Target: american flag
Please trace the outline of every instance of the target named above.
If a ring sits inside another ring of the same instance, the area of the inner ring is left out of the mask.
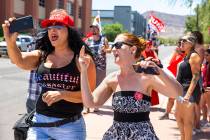
[[[155,16],[151,14],[150,13],[150,18],[148,23],[151,28],[152,26],[152,29],[156,30],[158,32],[164,32],[165,28],[165,26],[164,22]]]

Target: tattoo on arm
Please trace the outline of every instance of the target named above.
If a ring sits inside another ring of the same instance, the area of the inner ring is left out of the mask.
[[[195,73],[195,75],[194,73],[192,79],[193,83],[195,83],[196,84],[199,79],[200,74],[199,73]]]

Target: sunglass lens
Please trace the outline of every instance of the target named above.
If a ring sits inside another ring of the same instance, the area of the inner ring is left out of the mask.
[[[115,42],[117,43],[113,44],[112,48],[116,47],[114,48],[119,49],[121,48],[123,43],[121,42]]]
[[[50,22],[50,24],[49,22],[47,26],[48,28],[49,29],[54,28],[59,29],[63,28],[65,25],[63,23],[57,22]]]
[[[52,28],[56,29],[60,29],[64,28],[64,26],[56,25],[54,26],[49,26],[48,29],[52,29]]]
[[[182,40],[183,44],[184,43],[188,41],[185,39]]]

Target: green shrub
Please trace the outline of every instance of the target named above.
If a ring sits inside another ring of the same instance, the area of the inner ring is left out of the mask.
[[[177,40],[179,39],[166,38],[159,38],[161,37],[157,38],[160,40],[160,44],[169,45],[176,45],[177,44]]]
[[[103,32],[106,36],[108,40],[112,42],[113,40],[114,42],[115,37],[119,34],[127,31],[123,29],[123,25],[118,23],[114,23],[116,24],[108,24],[103,26]]]

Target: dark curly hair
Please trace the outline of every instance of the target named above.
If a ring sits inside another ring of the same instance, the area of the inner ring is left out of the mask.
[[[192,34],[196,39],[196,43],[201,44],[205,43],[204,42],[203,35],[200,31],[193,31],[191,32]]]
[[[79,55],[80,51],[80,48],[81,50],[82,46],[85,46],[85,52],[91,56],[92,58],[93,56],[93,55],[90,48],[85,44],[81,37],[81,36],[78,31],[70,27],[66,27],[68,28],[68,40],[69,48],[76,54],[74,55]],[[35,40],[36,48],[40,50],[41,50],[42,53],[41,60],[46,58],[47,56],[48,55],[53,52],[55,48],[51,45],[51,43],[49,39],[47,30],[45,29],[37,34],[36,41]]]

